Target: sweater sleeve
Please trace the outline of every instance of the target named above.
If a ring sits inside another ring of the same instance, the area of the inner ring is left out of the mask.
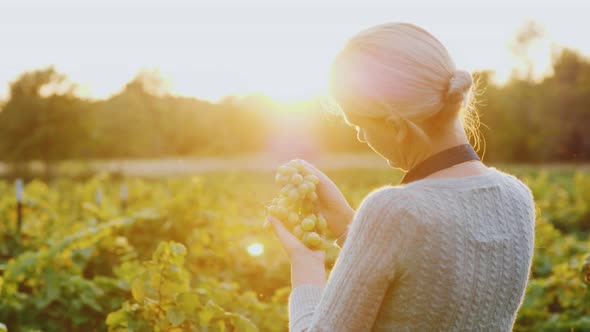
[[[374,191],[365,198],[356,213],[339,256],[325,286],[309,285],[301,285],[292,291],[289,298],[289,325],[291,332],[334,331],[368,331],[372,328],[389,285],[402,265],[402,256],[412,239],[411,225],[413,224],[401,187],[386,187]]]

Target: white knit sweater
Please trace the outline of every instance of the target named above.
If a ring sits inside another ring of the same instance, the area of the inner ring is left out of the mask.
[[[325,286],[301,285],[293,290],[289,299],[290,331],[331,331],[511,331],[529,279],[534,245],[535,205],[530,189],[516,177],[489,166],[486,174],[457,178],[423,179],[404,185],[382,187],[369,194],[362,202],[349,229],[346,241]]]

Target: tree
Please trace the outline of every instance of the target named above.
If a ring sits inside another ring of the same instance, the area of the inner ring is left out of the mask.
[[[583,57],[573,50],[565,49],[553,60],[553,76],[547,80],[555,94],[556,102],[554,112],[559,114],[559,121],[552,124],[555,125],[560,124],[561,133],[559,143],[557,157],[564,159],[577,160],[586,160],[590,159],[590,132],[587,127],[590,122],[590,60]]]
[[[71,157],[85,140],[85,134],[83,130],[84,112],[85,103],[74,95],[76,86],[68,81],[64,75],[57,72],[53,67],[27,72],[10,84],[10,96],[0,113],[0,152],[5,160],[20,168],[26,163],[33,160],[41,160],[45,162],[46,170],[50,173],[52,164],[57,160]]]

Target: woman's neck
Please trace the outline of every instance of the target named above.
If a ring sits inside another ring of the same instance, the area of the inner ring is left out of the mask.
[[[405,160],[405,170],[409,170],[418,165],[430,157],[443,151],[460,145],[469,144],[467,138],[464,134],[463,137],[457,136],[449,138],[436,137],[432,139],[433,143],[429,146],[425,147],[418,147],[414,146],[411,150],[407,152]]]

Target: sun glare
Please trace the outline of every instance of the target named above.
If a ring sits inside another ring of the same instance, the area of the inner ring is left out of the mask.
[[[264,252],[264,245],[260,243],[256,242],[251,244],[247,246],[247,251],[249,255],[254,257],[262,255]]]

